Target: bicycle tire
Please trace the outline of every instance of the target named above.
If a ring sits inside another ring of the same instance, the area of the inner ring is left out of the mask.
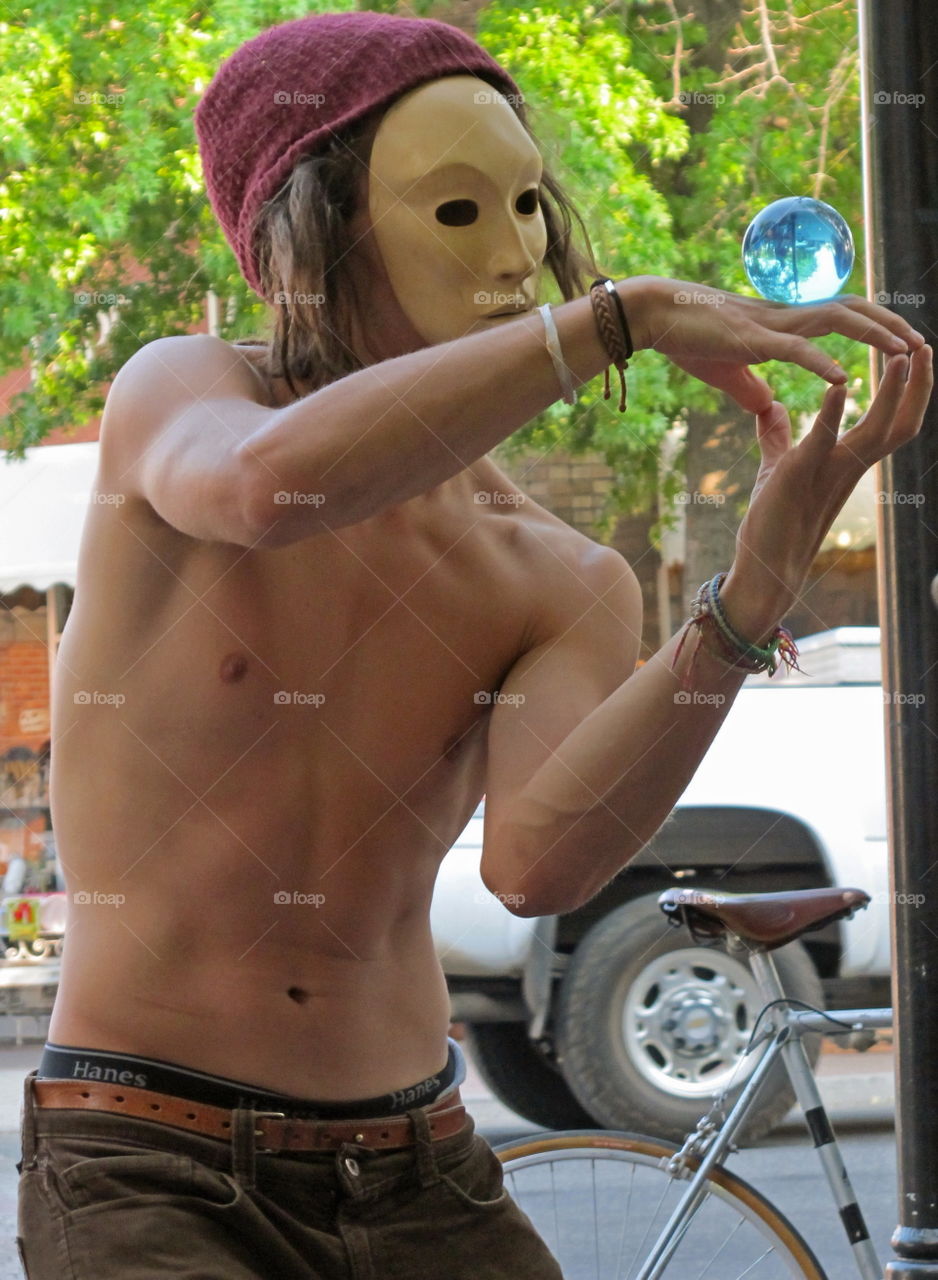
[[[664,1165],[679,1148],[656,1138],[619,1132],[589,1130],[557,1132],[503,1144],[494,1149],[502,1163],[506,1188],[556,1257],[566,1280],[632,1280],[650,1252],[687,1183],[670,1175]],[[827,1280],[824,1272],[809,1246],[786,1217],[749,1184],[717,1164],[709,1173],[706,1195],[662,1275],[665,1280],[773,1280],[792,1277]]]

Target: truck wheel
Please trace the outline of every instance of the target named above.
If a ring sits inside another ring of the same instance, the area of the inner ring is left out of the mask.
[[[732,1080],[729,1100],[732,1104],[759,1059],[759,1053],[743,1056],[763,1001],[746,962],[723,948],[695,945],[685,931],[671,927],[657,908],[657,893],[623,905],[595,924],[584,936],[574,952],[561,987],[557,1024],[560,1066],[571,1090],[599,1127],[647,1133],[679,1141],[692,1130],[717,1091]],[[781,1063],[777,1063],[737,1141],[751,1144],[779,1123],[794,1103],[794,1095]],[[815,1007],[824,1007],[821,983],[803,945],[799,941],[772,953],[786,994]],[[820,1035],[805,1036],[804,1044],[813,1065],[820,1054]]]
[[[473,1059],[484,1081],[499,1100],[516,1114],[544,1128],[557,1129],[594,1127],[593,1119],[572,1094],[566,1080],[529,1038],[525,1024],[520,1022],[466,1024],[466,1035]]]

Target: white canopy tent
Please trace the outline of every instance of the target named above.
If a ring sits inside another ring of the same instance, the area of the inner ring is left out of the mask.
[[[58,584],[74,585],[81,534],[97,471],[99,446],[97,442],[31,447],[23,460],[0,460],[0,593],[8,594],[23,586],[46,591]]]

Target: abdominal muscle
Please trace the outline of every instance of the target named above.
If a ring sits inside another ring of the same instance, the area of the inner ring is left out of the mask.
[[[121,922],[84,919],[79,927],[70,927],[60,986],[49,1032],[50,1042],[151,1057],[278,1092],[325,1101],[368,1098],[412,1085],[439,1071],[446,1063],[450,1000],[428,927],[407,939],[385,939],[359,958],[286,945],[263,947],[262,956],[219,957],[212,944],[211,913],[202,919],[201,942],[191,937],[178,964],[157,962]]]

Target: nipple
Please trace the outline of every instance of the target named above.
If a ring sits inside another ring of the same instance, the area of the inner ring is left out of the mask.
[[[225,683],[232,683],[242,679],[247,669],[247,662],[242,653],[234,652],[225,656],[220,665],[219,671],[220,679]]]

